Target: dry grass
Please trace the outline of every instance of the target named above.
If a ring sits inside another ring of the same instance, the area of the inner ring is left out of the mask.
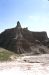
[[[18,58],[24,56],[21,54],[17,54],[15,53],[2,48],[0,48],[0,61],[12,61],[17,59]]]

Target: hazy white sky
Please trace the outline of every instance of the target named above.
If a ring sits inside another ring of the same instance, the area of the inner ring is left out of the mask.
[[[1,32],[5,29],[15,27],[16,26],[16,22],[19,20],[23,28],[24,27],[28,27],[29,30],[36,31],[47,31],[48,37],[49,35],[49,1],[47,0],[0,0],[0,32]]]

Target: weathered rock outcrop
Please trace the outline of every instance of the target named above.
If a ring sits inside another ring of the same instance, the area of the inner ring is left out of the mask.
[[[18,20],[17,25],[15,28],[5,30],[5,31],[0,34],[0,46],[9,50],[13,51],[17,53],[21,53],[30,52],[34,52],[33,49],[33,45],[38,44],[45,44],[42,42],[48,39],[47,34],[46,32],[34,32],[30,31],[26,28],[21,28],[21,25],[19,21]]]

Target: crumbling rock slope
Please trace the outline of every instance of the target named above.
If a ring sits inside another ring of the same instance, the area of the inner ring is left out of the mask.
[[[30,52],[34,54],[35,52],[35,54],[38,53],[36,54],[41,53],[48,53],[49,51],[48,52],[47,41],[48,43],[47,39],[48,41],[47,33],[45,32],[33,32],[28,30],[28,28],[22,28],[20,23],[18,20],[17,25],[15,28],[5,30],[5,31],[0,34],[0,47],[2,47],[6,49],[10,50],[17,53],[24,53],[29,52],[30,54]],[[43,47],[42,49],[41,46],[46,47],[47,50],[46,51]],[[37,47],[40,46],[40,48]]]

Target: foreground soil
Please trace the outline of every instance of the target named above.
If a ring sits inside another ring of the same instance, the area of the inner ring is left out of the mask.
[[[24,75],[49,75],[49,54],[42,54],[44,55],[39,55],[35,56],[34,54],[34,56],[30,55],[32,56],[28,55],[24,55],[21,57],[17,57],[19,58],[15,59],[12,61],[0,62],[0,75],[5,75],[3,74],[8,75],[21,75],[19,74]]]

